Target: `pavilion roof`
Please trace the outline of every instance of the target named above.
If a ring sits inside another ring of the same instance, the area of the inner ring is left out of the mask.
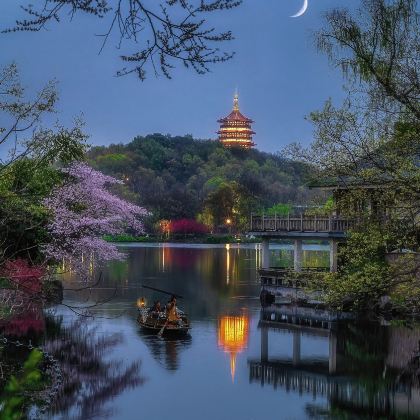
[[[229,115],[225,117],[218,120],[219,123],[224,123],[228,122],[237,121],[249,123],[251,123],[254,121],[253,120],[246,117],[238,110],[236,110],[234,109]]]

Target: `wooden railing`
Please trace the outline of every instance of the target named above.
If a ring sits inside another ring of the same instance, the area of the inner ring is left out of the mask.
[[[294,217],[262,216],[252,215],[251,218],[251,232],[332,232],[345,232],[353,226],[354,222],[348,219],[333,216],[329,217],[304,216]]]

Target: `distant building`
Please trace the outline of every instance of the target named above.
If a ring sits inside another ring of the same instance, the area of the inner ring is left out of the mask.
[[[254,121],[241,114],[239,110],[238,94],[235,94],[234,99],[233,111],[226,117],[219,120],[220,128],[218,132],[220,142],[227,148],[236,148],[249,149],[255,145],[253,142],[252,137],[255,133],[250,126]]]

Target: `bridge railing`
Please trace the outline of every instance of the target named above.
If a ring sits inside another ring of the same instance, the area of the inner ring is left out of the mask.
[[[276,232],[280,231],[289,232],[345,232],[354,225],[354,221],[344,218],[335,216],[325,217],[310,216],[290,217],[291,216],[286,217],[257,215],[251,215],[251,223],[250,230],[253,232]]]

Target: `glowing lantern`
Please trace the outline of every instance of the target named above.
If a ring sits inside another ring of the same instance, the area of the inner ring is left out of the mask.
[[[145,307],[146,305],[146,301],[144,297],[140,297],[142,298],[137,299],[137,307],[141,309]]]
[[[247,316],[243,315],[241,316],[226,316],[219,319],[218,330],[218,345],[226,352],[230,354],[230,365],[232,381],[234,381],[236,366],[236,356],[246,348],[248,343],[249,327],[249,321]]]
[[[168,237],[170,237],[169,236],[171,232],[171,221],[169,220],[163,220],[159,221],[159,226],[160,232]]]

